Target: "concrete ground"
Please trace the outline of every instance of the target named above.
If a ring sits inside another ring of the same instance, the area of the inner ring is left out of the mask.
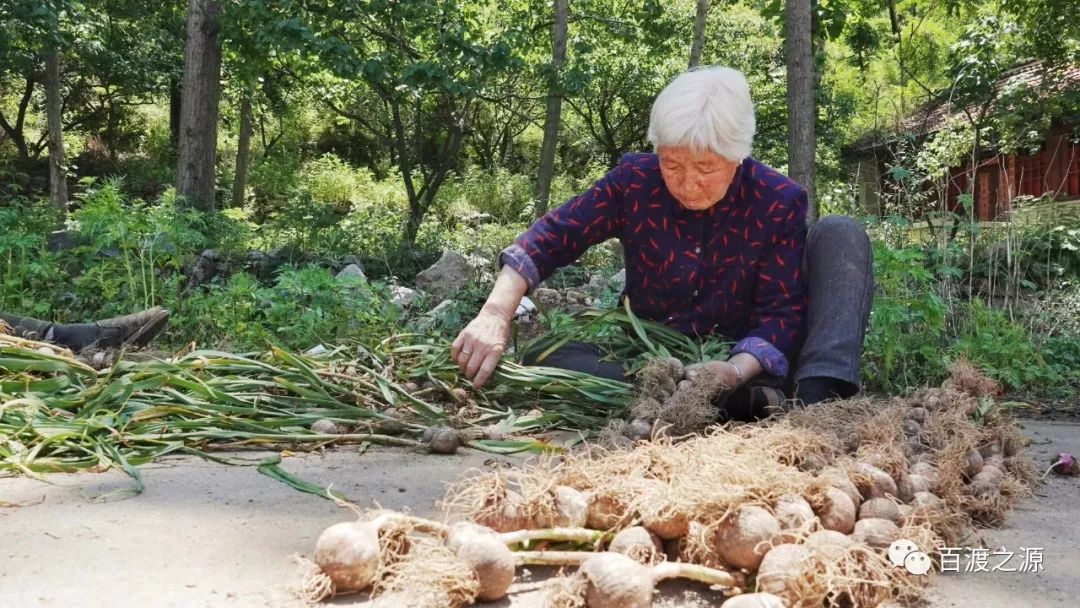
[[[333,523],[351,518],[350,513],[321,498],[299,492],[248,467],[232,467],[179,456],[144,467],[146,490],[137,497],[103,502],[93,499],[132,485],[121,473],[54,475],[45,483],[24,478],[0,478],[0,608],[61,607],[229,607],[301,607],[288,588],[298,580],[292,554],[310,554],[319,531]],[[932,587],[931,605],[938,608],[968,606],[983,608],[1080,606],[1080,543],[1076,531],[1079,478],[1052,478],[1037,490],[1038,496],[1015,512],[1007,528],[985,532],[986,546],[1022,553],[1024,547],[1042,549],[1043,570],[1037,573],[1001,572],[939,575]],[[354,447],[286,458],[281,466],[304,479],[332,487],[366,506],[375,502],[392,509],[408,508],[419,515],[433,515],[446,482],[457,478],[466,468],[491,466],[492,456],[475,452],[454,456],[429,456],[398,449],[370,449],[361,455]],[[1041,464],[1059,451],[1080,452],[1080,424],[1072,422],[1025,421],[1032,442],[1031,453]],[[717,605],[721,600],[693,587],[663,586],[657,606]],[[540,606],[538,587],[549,571],[532,572],[500,606]],[[233,455],[256,463],[264,454],[251,452]],[[362,605],[362,598],[341,598],[336,605]],[[1019,556],[1005,566],[1019,566]]]

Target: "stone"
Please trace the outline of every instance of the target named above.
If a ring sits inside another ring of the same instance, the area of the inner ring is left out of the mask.
[[[455,302],[452,300],[447,299],[442,301],[435,307],[430,311],[427,314],[438,317],[446,313],[448,309],[454,306]]]
[[[358,265],[354,263],[348,265],[335,275],[335,280],[343,280],[352,279],[367,280],[362,268]]]
[[[570,304],[585,304],[589,299],[589,294],[579,290],[568,289],[563,292],[566,302]]]
[[[516,309],[514,317],[517,318],[525,316],[529,316],[535,314],[537,310],[536,304],[527,296],[523,296],[521,302]]]
[[[464,256],[459,253],[451,251],[444,251],[440,259],[430,267],[417,275],[415,282],[417,288],[433,295],[440,299],[444,299],[453,292],[465,286],[472,279],[473,269]]]
[[[576,313],[592,305],[594,298],[590,297],[587,293],[577,290],[566,290],[563,292],[566,309],[569,313]]]
[[[420,291],[403,286],[394,285],[389,288],[391,295],[392,302],[396,305],[403,309],[409,308],[419,299],[424,295]]]
[[[442,301],[435,307],[420,317],[416,322],[416,328],[420,331],[429,331],[433,329],[443,322],[444,318],[456,304],[453,300],[446,299]]]
[[[592,296],[594,299],[600,296],[609,284],[609,280],[599,275],[592,275],[588,283],[580,287],[580,290]]]
[[[562,296],[560,291],[554,289],[542,287],[537,287],[532,294],[532,299],[541,309],[546,310],[558,308],[562,305]]]
[[[489,224],[495,221],[495,218],[490,214],[483,212],[475,212],[466,215],[462,218],[465,224],[471,227],[480,227],[478,226]]]
[[[261,251],[253,250],[247,253],[242,263],[244,269],[262,280],[266,280],[272,277],[271,259],[267,254]]]
[[[245,263],[249,265],[262,265],[267,263],[268,257],[266,253],[256,250],[252,250],[247,253],[245,260]]]
[[[190,290],[201,285],[208,283],[218,272],[218,257],[216,252],[212,249],[207,249],[200,254],[187,270],[187,274],[188,280],[184,290]]]
[[[79,231],[63,229],[50,232],[47,238],[47,249],[51,252],[59,252],[66,251],[87,243],[88,239],[83,236]]]
[[[625,268],[619,271],[611,276],[608,280],[611,284],[615,284],[621,286],[625,286],[626,282],[626,272]]]

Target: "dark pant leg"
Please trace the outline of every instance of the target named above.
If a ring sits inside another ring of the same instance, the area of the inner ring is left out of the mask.
[[[807,336],[800,352],[794,378],[795,382],[810,378],[826,378],[840,381],[837,392],[843,397],[854,395],[860,388],[860,366],[865,334],[873,301],[874,287],[871,244],[863,227],[851,218],[840,216],[828,216],[818,220],[808,233],[803,268],[807,280],[809,297]]]
[[[611,361],[601,361],[603,356],[598,346],[579,342],[569,342],[551,353],[541,361],[536,360],[548,348],[543,345],[531,351],[525,353],[522,358],[523,364],[532,366],[537,365],[577,371],[613,380],[628,381],[624,367],[619,363]]]
[[[45,340],[53,323],[32,318],[26,317],[0,312],[0,320],[9,327],[12,335],[21,338],[41,341]]]
[[[94,323],[55,324],[47,321],[0,312],[0,319],[10,327],[13,335],[26,339],[51,342],[70,349],[74,351],[78,351],[94,343],[100,335],[100,328]]]

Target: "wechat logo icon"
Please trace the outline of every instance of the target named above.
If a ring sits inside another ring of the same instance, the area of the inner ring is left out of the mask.
[[[899,539],[891,544],[888,551],[888,556],[891,562],[898,567],[903,567],[910,573],[914,575],[924,575],[931,569],[932,563],[930,557],[925,553],[919,550],[913,541],[906,539]]]

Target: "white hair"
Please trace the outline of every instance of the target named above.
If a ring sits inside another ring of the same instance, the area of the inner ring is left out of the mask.
[[[657,146],[688,146],[696,150],[709,150],[737,163],[749,156],[756,127],[754,109],[747,80],[741,72],[728,67],[709,67],[685,72],[675,78],[657,97],[652,107],[648,132],[648,138],[656,150]]]

